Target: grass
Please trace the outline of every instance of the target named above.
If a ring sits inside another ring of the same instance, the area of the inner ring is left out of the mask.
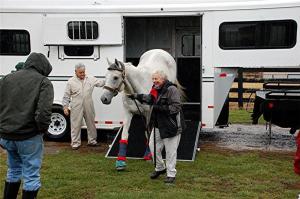
[[[274,199],[297,198],[300,193],[300,178],[293,171],[293,153],[277,153],[253,151],[248,151],[238,152],[208,147],[201,148],[201,152],[197,154],[194,162],[178,162],[177,167],[178,172],[175,186],[166,186],[163,182],[163,177],[156,180],[150,180],[149,175],[153,170],[153,165],[147,162],[140,160],[128,160],[128,167],[126,171],[122,172],[117,172],[114,168],[115,159],[106,159],[104,153],[96,150],[87,150],[71,151],[69,147],[62,147],[54,153],[45,154],[41,172],[42,180],[42,187],[38,196],[43,199],[98,199],[105,198],[112,199],[125,198],[132,199],[143,198],[172,199],[176,198],[199,199],[203,198],[238,199]],[[250,117],[246,111],[241,110],[231,111],[230,120],[233,123],[248,123],[247,121]],[[6,172],[5,153],[0,152],[0,178],[2,182],[4,181]],[[0,198],[3,188],[4,183],[0,183]],[[61,143],[67,146],[69,143]]]
[[[252,123],[251,114],[253,114],[249,112],[244,109],[238,109],[234,110],[230,110],[229,113],[229,122],[232,124],[238,124],[236,123],[243,124],[250,124]],[[265,120],[264,120],[262,115],[259,119],[258,123],[261,124],[265,124]]]
[[[206,149],[201,150],[197,155],[195,162],[178,162],[177,167],[178,172],[176,186],[166,186],[163,182],[163,178],[156,180],[149,180],[149,174],[153,169],[152,164],[139,160],[128,160],[128,170],[121,172],[117,172],[114,168],[114,159],[109,159],[105,158],[103,153],[91,152],[84,153],[76,152],[66,149],[56,154],[49,154],[45,155],[42,169],[42,181],[43,185],[38,198],[49,199],[76,199],[113,198],[205,198],[247,198],[251,199],[256,198],[297,198],[300,186],[299,181],[299,176],[294,175],[292,166],[293,156],[286,154],[277,154],[257,152],[237,152]],[[1,158],[0,163],[1,167],[0,174],[0,178],[4,180],[6,168],[5,163],[5,158]],[[3,190],[3,184],[0,184],[0,190]],[[0,157],[5,157],[2,153]]]

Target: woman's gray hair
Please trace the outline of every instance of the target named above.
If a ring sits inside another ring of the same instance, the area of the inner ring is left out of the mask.
[[[157,75],[159,75],[162,79],[167,80],[168,79],[166,73],[162,70],[159,70],[155,71],[152,75],[152,76],[156,74]]]
[[[82,63],[77,63],[75,66],[75,70],[82,68],[85,69],[85,65]]]

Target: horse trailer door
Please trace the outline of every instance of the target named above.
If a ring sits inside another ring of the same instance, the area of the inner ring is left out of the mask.
[[[201,38],[200,29],[199,27],[200,23],[198,20],[198,27],[194,28],[186,29],[178,29],[176,32],[176,48],[177,68],[178,72],[177,77],[180,83],[185,89],[186,99],[183,107],[186,120],[199,121],[201,120],[201,73]]]
[[[200,121],[201,113],[200,97],[201,93],[201,30],[201,21],[202,17],[196,16],[175,16],[173,17],[126,17],[125,22],[125,55],[126,61],[138,65],[140,56],[148,50],[157,48],[162,49],[170,53],[175,58],[177,65],[177,78],[182,86],[185,88],[186,99],[183,107],[186,120]]]

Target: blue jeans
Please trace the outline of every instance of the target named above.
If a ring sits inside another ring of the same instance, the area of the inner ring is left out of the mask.
[[[23,190],[32,191],[38,190],[41,186],[40,177],[40,170],[42,162],[44,145],[43,142],[43,136],[40,134],[25,140],[17,141],[4,139],[0,138],[0,144],[7,152],[7,164],[8,168],[7,173],[7,177],[6,182],[19,182],[23,177]]]

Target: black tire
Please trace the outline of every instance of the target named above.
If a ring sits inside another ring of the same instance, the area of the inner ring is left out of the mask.
[[[62,141],[69,140],[70,138],[70,118],[64,114],[63,109],[61,106],[56,106],[55,104],[52,109],[51,122],[49,126],[48,131],[46,134],[46,137],[52,140],[57,141]]]

